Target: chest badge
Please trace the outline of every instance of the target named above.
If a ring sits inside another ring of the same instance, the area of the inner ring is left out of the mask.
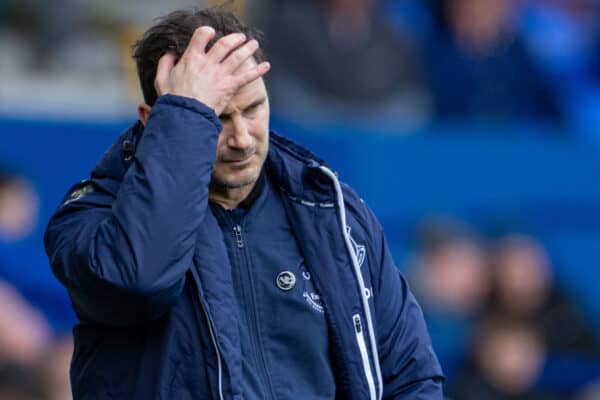
[[[278,288],[284,291],[288,291],[294,288],[294,287],[296,283],[296,278],[294,274],[290,271],[284,271],[280,273],[279,273],[277,277],[276,282]]]
[[[366,258],[366,248],[364,245],[358,244],[352,236],[351,233],[351,227],[347,225],[347,234],[349,237],[353,248],[356,255],[359,266],[361,268]]]

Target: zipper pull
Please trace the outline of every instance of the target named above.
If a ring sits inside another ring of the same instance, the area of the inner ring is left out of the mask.
[[[354,314],[354,321],[355,329],[356,333],[361,333],[362,331],[362,326],[360,318],[360,315],[356,314],[355,316]]]
[[[238,248],[243,248],[244,246],[242,238],[241,230],[241,226],[239,225],[235,225],[233,228],[235,239],[236,237],[236,240]]]

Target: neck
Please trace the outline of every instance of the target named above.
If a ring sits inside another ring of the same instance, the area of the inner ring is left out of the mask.
[[[219,204],[222,207],[227,210],[231,210],[237,208],[242,201],[247,198],[256,184],[256,181],[250,184],[237,188],[230,188],[218,185],[211,182],[209,194],[209,201]]]

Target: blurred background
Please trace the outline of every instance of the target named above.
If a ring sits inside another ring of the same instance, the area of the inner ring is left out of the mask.
[[[323,158],[361,194],[382,221],[397,264],[409,278],[426,315],[434,345],[447,375],[446,396],[455,400],[520,399],[600,400],[600,7],[599,0],[236,0],[237,12],[265,33],[262,44],[274,65],[268,79],[272,108],[272,128],[308,147]],[[72,348],[70,330],[75,321],[66,292],[52,277],[41,243],[46,222],[70,185],[85,178],[108,146],[136,119],[136,105],[141,99],[129,46],[156,18],[178,8],[213,5],[214,1],[160,0],[0,0],[0,373],[0,400],[69,400],[68,369]]]

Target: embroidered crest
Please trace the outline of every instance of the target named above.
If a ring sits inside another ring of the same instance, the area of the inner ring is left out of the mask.
[[[83,181],[70,193],[66,201],[63,202],[62,207],[72,202],[80,199],[86,195],[94,191],[95,190],[93,182],[89,181]]]
[[[320,313],[324,313],[324,310],[320,296],[317,292],[312,282],[312,278],[310,272],[308,271],[303,263],[301,263],[300,268],[302,278],[303,286],[303,293],[302,295],[305,300],[312,309]]]
[[[358,261],[359,267],[363,267],[362,266],[366,258],[366,247],[363,245],[358,244],[354,239],[351,234],[351,227],[347,225],[347,235],[348,235]]]

